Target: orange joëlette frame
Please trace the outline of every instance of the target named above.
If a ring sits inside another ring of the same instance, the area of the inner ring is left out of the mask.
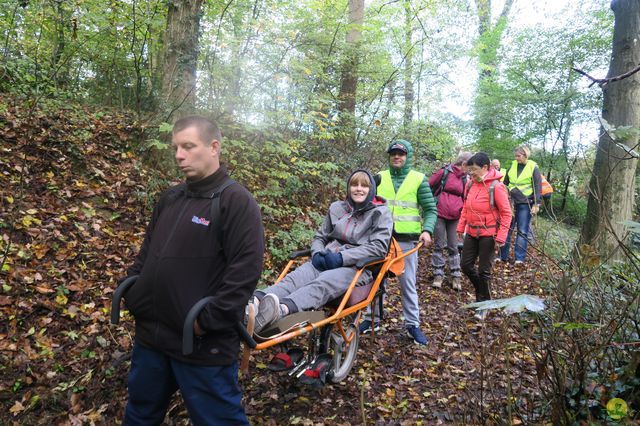
[[[318,329],[328,324],[336,322],[341,319],[368,306],[373,300],[383,279],[392,264],[415,252],[420,249],[423,243],[418,243],[415,247],[394,258],[393,259],[389,253],[385,259],[372,262],[359,269],[356,273],[343,297],[338,307],[333,314],[318,322],[307,325],[303,327],[297,328],[287,333],[265,341],[259,344],[253,349],[258,350],[266,349],[294,338],[308,333],[315,329]],[[374,282],[368,296],[365,300],[346,308],[344,308],[360,276],[365,268],[379,263],[383,263],[381,269],[375,278]],[[275,285],[282,280],[291,268],[295,261],[292,259],[288,263],[274,284]],[[339,327],[341,333],[346,340],[349,340],[345,334],[343,329]]]

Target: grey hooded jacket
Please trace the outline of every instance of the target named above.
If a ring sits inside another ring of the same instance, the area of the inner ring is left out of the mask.
[[[367,199],[362,206],[356,206],[348,194],[347,200],[332,203],[322,225],[316,233],[312,241],[311,247],[312,255],[318,252],[327,251],[340,252],[343,260],[343,266],[354,266],[358,260],[369,257],[384,257],[387,253],[393,229],[393,220],[383,198],[374,195],[376,191],[375,182],[371,174],[365,171],[369,176],[372,186]],[[364,170],[356,170],[355,173]]]

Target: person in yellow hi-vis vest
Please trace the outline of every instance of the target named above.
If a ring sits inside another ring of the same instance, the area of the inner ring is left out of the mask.
[[[413,149],[410,143],[404,140],[396,140],[390,144],[387,150],[390,167],[376,175],[376,182],[378,186],[378,194],[387,200],[387,205],[392,213],[394,224],[394,235],[402,250],[406,251],[414,247],[418,241],[422,242],[424,247],[430,245],[437,218],[436,203],[426,176],[412,168],[413,158]],[[398,277],[400,285],[404,318],[407,335],[417,344],[426,345],[428,340],[420,328],[420,318],[419,301],[416,286],[416,275],[418,263],[418,254],[416,252],[409,256],[405,257],[405,272]],[[365,319],[360,325],[360,332],[365,334],[374,330],[379,330],[379,323],[372,323],[372,317],[370,311],[365,315]],[[376,319],[380,316],[374,315]]]
[[[508,187],[512,203],[514,207],[514,212],[507,240],[500,252],[500,261],[508,261],[512,230],[517,229],[515,245],[515,264],[522,264],[526,259],[529,229],[532,216],[538,213],[541,201],[541,175],[536,163],[529,159],[530,151],[526,145],[521,145],[514,149],[515,158],[507,172],[504,183]]]

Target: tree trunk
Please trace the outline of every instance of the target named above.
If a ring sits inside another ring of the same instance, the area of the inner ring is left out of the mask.
[[[179,116],[189,114],[194,107],[195,96],[196,70],[199,46],[198,42],[202,0],[174,0],[168,3],[167,25],[164,37],[162,76],[162,106],[165,110],[165,120],[170,120],[175,111],[180,110]]]
[[[64,2],[60,1],[55,2],[57,18],[55,22],[54,43],[54,48],[52,56],[52,70],[55,82],[59,88],[65,88],[68,81],[68,68],[61,63],[66,46],[66,41],[65,33],[71,29],[71,11],[65,9]]]
[[[403,124],[405,136],[409,130],[413,117],[414,90],[413,77],[413,29],[412,25],[413,19],[413,14],[411,8],[411,1],[405,0],[404,4],[405,12],[405,55],[404,78],[404,111]]]
[[[631,219],[634,202],[635,176],[638,159],[637,153],[638,134],[617,135],[615,142],[603,127],[599,141],[589,189],[589,197],[586,220],[583,226],[580,240],[582,244],[588,244],[603,257],[608,255],[610,260],[621,259],[623,255],[617,240],[625,239],[625,226],[619,222]],[[640,31],[640,2],[636,0],[612,0],[611,5],[615,18],[614,33],[610,66],[607,77],[611,78],[622,74],[636,67],[640,62],[640,45],[636,40]],[[636,129],[640,128],[640,74],[637,73],[625,79],[608,83],[603,90],[603,106],[602,117],[613,127],[631,126]],[[627,151],[633,148],[637,151]]]
[[[475,104],[475,124],[479,133],[478,148],[493,155],[496,151],[495,146],[497,140],[496,135],[495,114],[493,110],[491,90],[495,80],[495,71],[498,65],[497,60],[497,55],[502,35],[506,27],[508,15],[513,4],[513,0],[505,0],[502,11],[496,23],[492,26],[491,13],[491,0],[476,0],[476,4],[478,19],[478,44],[480,45],[478,61],[479,76]]]
[[[346,36],[346,55],[341,76],[341,83],[338,98],[338,106],[340,121],[340,126],[338,140],[340,149],[346,152],[355,142],[355,113],[358,73],[359,53],[358,48],[362,33],[361,27],[364,21],[364,0],[349,0],[349,29]]]

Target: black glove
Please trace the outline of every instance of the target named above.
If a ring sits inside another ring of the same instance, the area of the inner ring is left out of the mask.
[[[341,253],[327,252],[324,257],[324,261],[327,270],[338,268],[342,266],[343,265],[343,261]]]
[[[325,261],[325,253],[323,252],[316,252],[312,257],[312,264],[317,270],[321,271],[325,271],[327,268]]]

